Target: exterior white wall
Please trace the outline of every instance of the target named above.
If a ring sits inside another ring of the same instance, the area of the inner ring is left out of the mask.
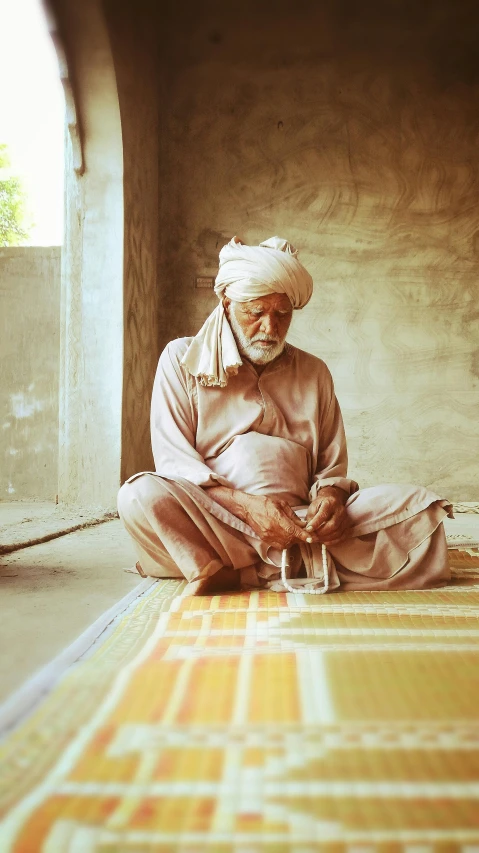
[[[84,170],[82,176],[75,173],[70,137],[66,142],[66,163],[65,240],[62,263],[59,502],[114,509],[120,480],[122,387],[123,377],[123,173],[122,140],[118,96],[109,38],[100,0],[86,0],[81,4],[70,0],[64,3],[60,20],[72,77],[76,82],[76,106],[82,123]]]
[[[61,247],[16,247],[12,248],[0,248],[0,304],[0,500],[54,500],[57,493],[58,463],[59,334],[60,328],[60,275]]]

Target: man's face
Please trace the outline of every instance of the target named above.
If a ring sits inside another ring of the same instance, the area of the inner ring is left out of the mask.
[[[224,303],[228,318],[241,355],[243,355],[255,364],[267,364],[279,355],[283,351],[285,340],[292,318],[292,309],[291,302],[285,294],[274,293],[248,302],[236,302],[225,298]]]

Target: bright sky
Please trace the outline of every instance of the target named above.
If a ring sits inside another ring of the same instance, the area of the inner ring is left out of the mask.
[[[60,245],[63,240],[63,153],[64,131],[64,100],[55,51],[49,35],[39,0],[0,0],[0,142],[8,145],[13,173],[20,177],[27,195],[28,208],[34,223],[27,245]]]

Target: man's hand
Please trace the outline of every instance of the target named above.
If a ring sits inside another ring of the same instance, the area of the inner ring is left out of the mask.
[[[259,495],[254,495],[220,486],[208,488],[208,494],[215,500],[251,527],[261,540],[280,550],[291,547],[294,543],[312,541],[312,535],[304,530],[304,522],[297,517],[287,502],[278,498]]]
[[[305,532],[312,537],[313,542],[326,544],[336,542],[343,538],[348,529],[347,516],[344,505],[348,498],[347,492],[333,487],[325,487],[319,491],[318,497],[310,505],[307,511]]]
[[[262,540],[275,548],[282,549],[288,548],[297,543],[311,541],[312,535],[304,530],[304,523],[299,519],[286,501],[272,497],[248,494],[243,501],[244,513],[244,521],[249,524]]]

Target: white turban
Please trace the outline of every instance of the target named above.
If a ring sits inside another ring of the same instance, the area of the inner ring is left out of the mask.
[[[312,295],[313,279],[297,258],[297,252],[291,244],[278,237],[273,237],[257,246],[245,246],[236,236],[220,252],[220,266],[215,285],[215,291],[220,300],[223,295],[234,301],[243,302],[254,300],[273,293],[283,293],[287,295],[294,310],[305,306]],[[181,362],[204,386],[226,386],[229,376],[237,373],[242,361],[221,301],[193,340]]]

